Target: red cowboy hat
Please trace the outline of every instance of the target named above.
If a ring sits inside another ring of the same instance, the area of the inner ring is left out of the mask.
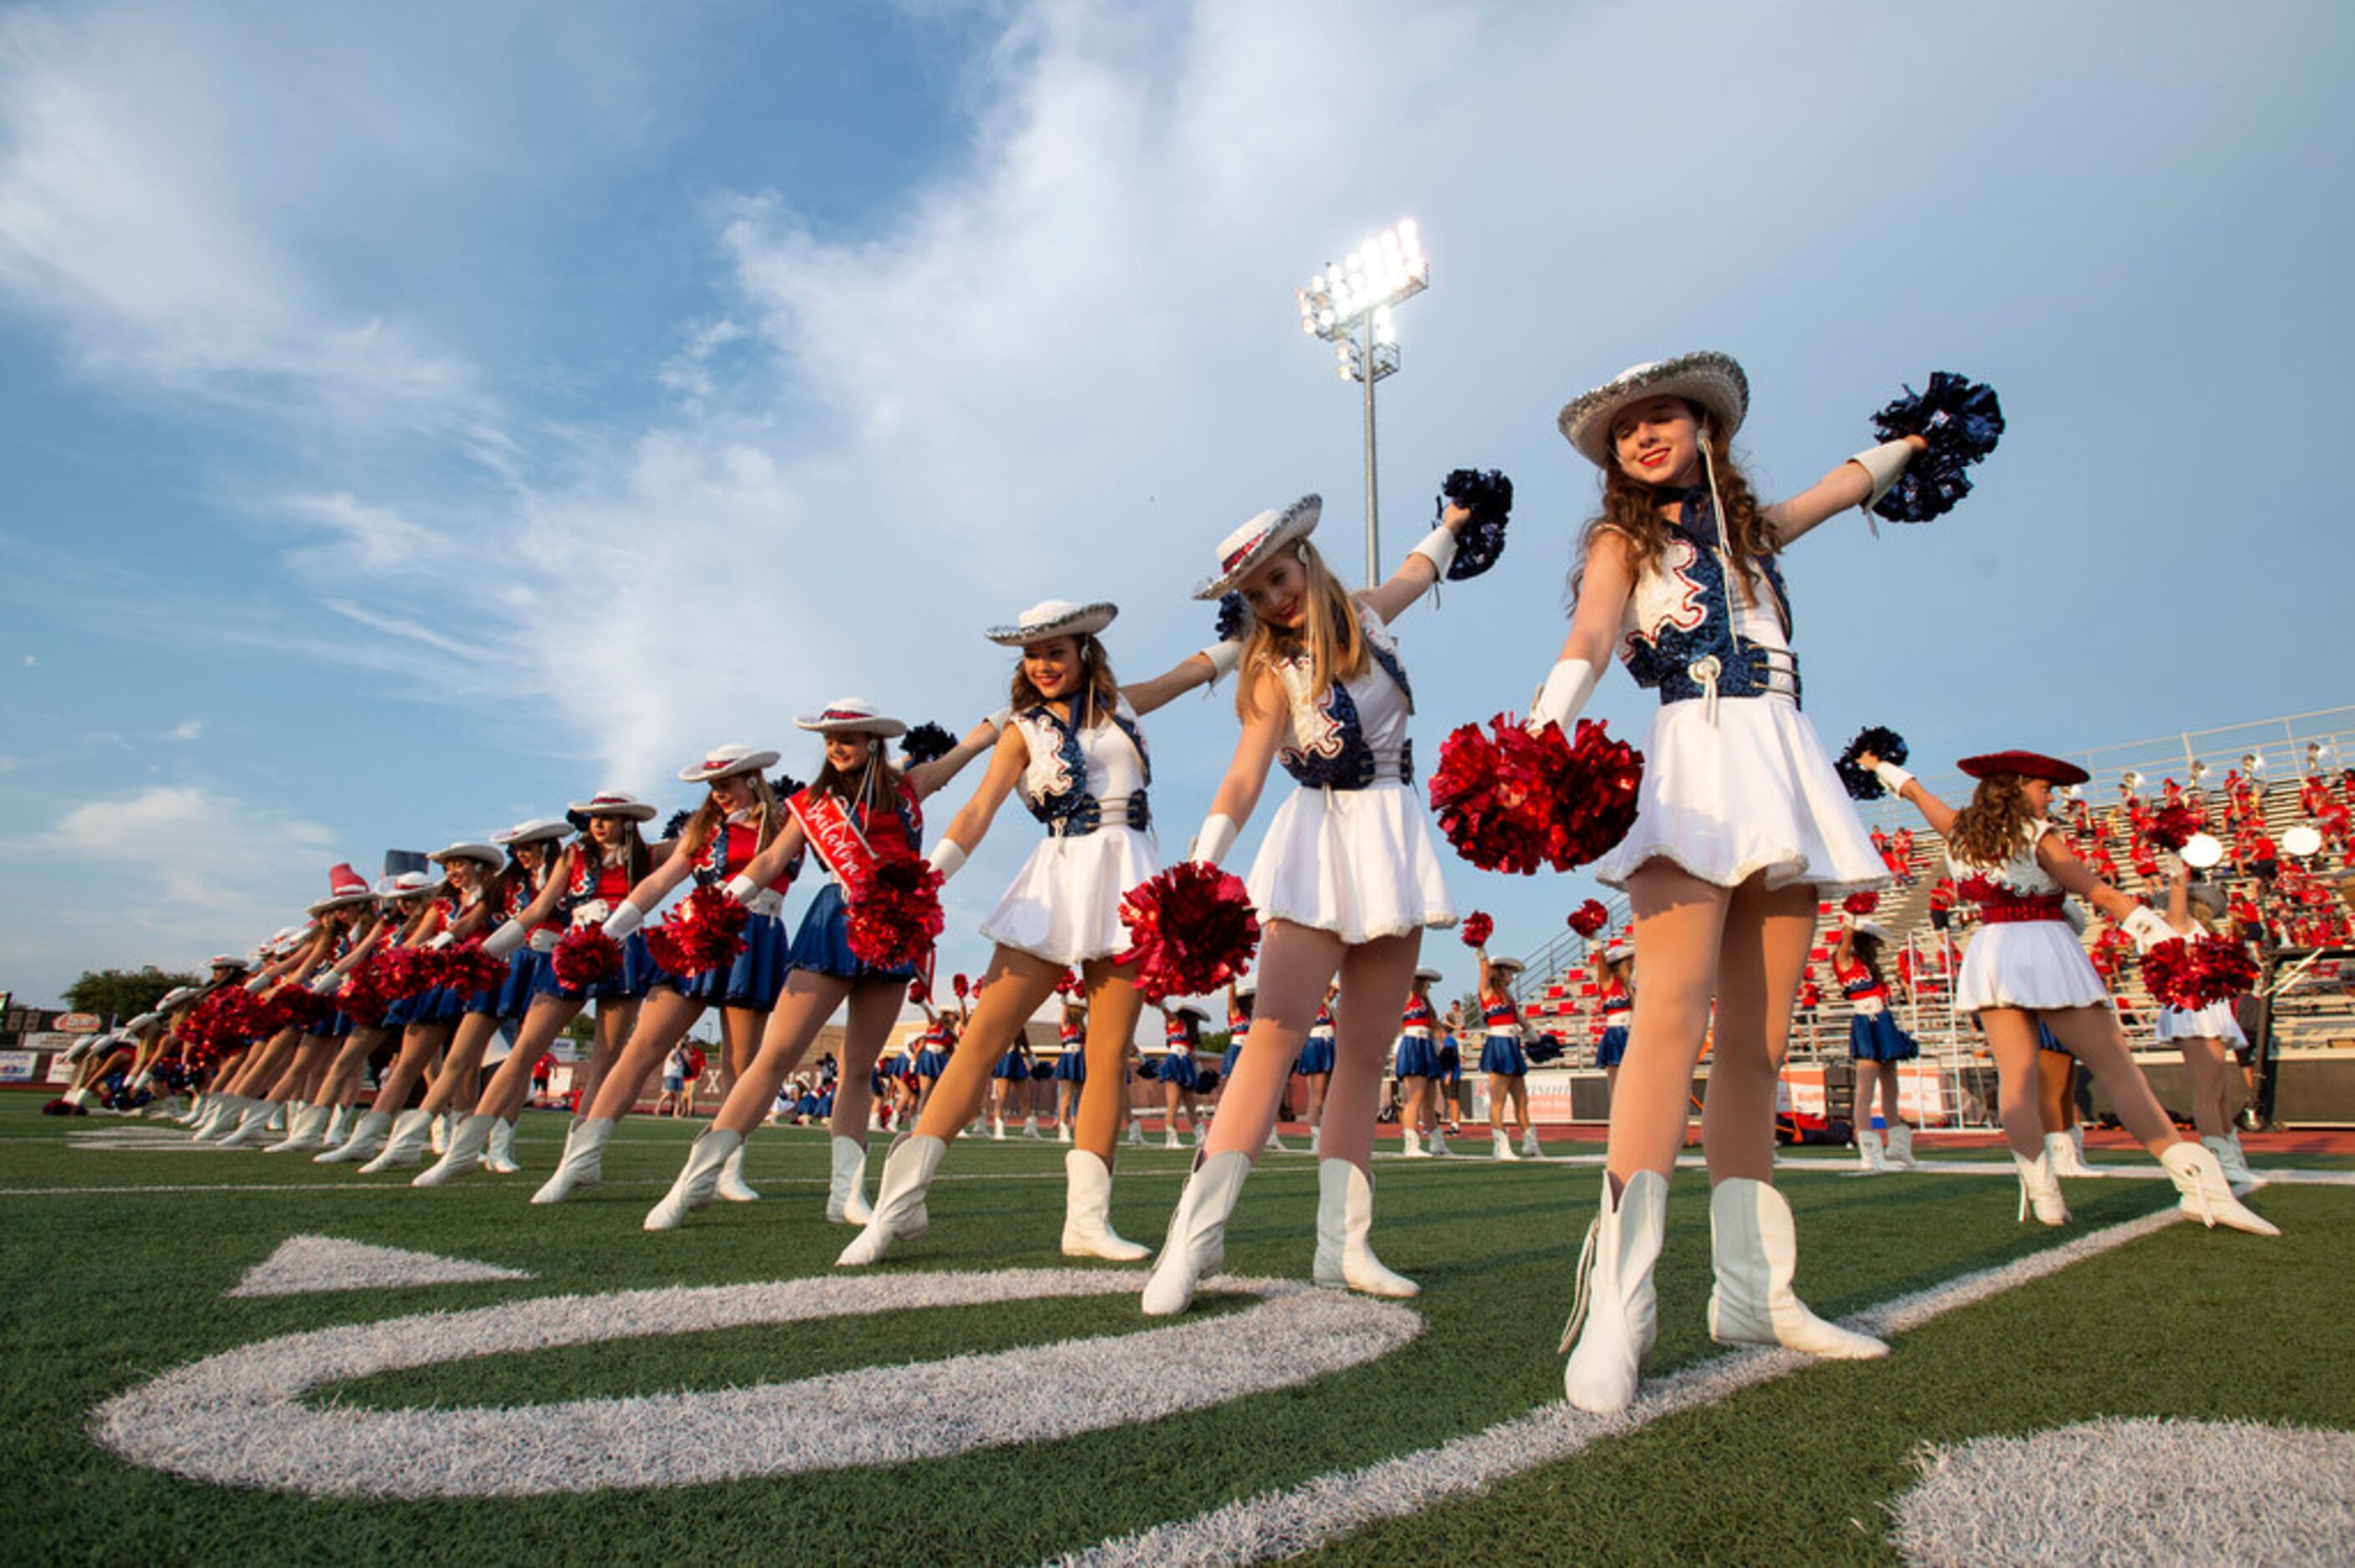
[[[1956,764],[1968,776],[1982,779],[2006,774],[2043,780],[2062,786],[2087,783],[2090,773],[2076,765],[2041,754],[2021,750],[2010,750],[1966,758]]]

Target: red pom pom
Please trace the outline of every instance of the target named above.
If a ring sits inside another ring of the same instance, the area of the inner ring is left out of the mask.
[[[2201,829],[2201,814],[2188,804],[2179,802],[2162,806],[2150,814],[2145,834],[2152,843],[2171,852],[2179,852],[2190,837]]]
[[[968,978],[964,973],[957,973],[953,978],[952,985],[954,995],[961,1000],[966,998],[972,987]]]
[[[1475,910],[1464,918],[1460,930],[1460,938],[1467,948],[1484,948],[1494,930],[1494,919],[1485,913]]]
[[[326,997],[314,993],[304,985],[285,984],[279,987],[266,1001],[273,1020],[272,1033],[290,1026],[310,1033],[326,1023],[336,1010],[332,1001]]]
[[[1149,1002],[1212,991],[1247,970],[1262,933],[1241,880],[1208,863],[1188,861],[1168,868],[1125,894],[1120,913],[1133,944],[1115,962],[1138,965],[1137,987]]]
[[[2147,989],[2161,1002],[2194,1011],[2249,991],[2257,980],[2257,966],[2240,944],[2223,938],[2205,935],[2160,942],[2142,956],[2142,976]]]
[[[388,1001],[407,1000],[430,990],[434,983],[427,956],[422,950],[410,948],[389,946],[378,948],[370,963],[377,972],[377,981]]]
[[[908,989],[908,1001],[911,1005],[922,1006],[929,1001],[930,988],[926,978],[921,974],[911,979]]]
[[[558,984],[575,992],[618,980],[623,972],[624,956],[622,945],[597,925],[583,925],[570,928],[559,939],[549,961]]]
[[[465,997],[502,985],[510,969],[506,960],[485,953],[480,940],[470,939],[430,954],[434,983]]]
[[[1530,875],[1543,863],[1563,872],[1599,858],[1623,839],[1635,820],[1644,759],[1631,746],[1610,739],[1605,725],[1578,720],[1573,739],[1551,724],[1533,736],[1508,715],[1497,715],[1486,736],[1476,724],[1461,726],[1446,738],[1429,788],[1443,832],[1462,857],[1485,869]]]
[[[279,1030],[272,1009],[240,986],[230,985],[211,992],[188,1012],[176,1029],[183,1059],[194,1068],[203,1068],[249,1044],[267,1037]]]
[[[1076,996],[1082,992],[1082,983],[1078,976],[1067,968],[1057,981],[1056,990],[1059,995]]]
[[[743,933],[751,918],[745,907],[717,886],[698,886],[671,914],[662,926],[646,933],[649,954],[663,969],[683,977],[730,965],[747,949]]]
[[[869,967],[884,969],[902,969],[920,962],[944,928],[944,916],[939,902],[940,874],[922,860],[908,857],[879,862],[847,908],[847,939],[855,956]]]
[[[1874,913],[1880,904],[1880,895],[1876,891],[1863,890],[1848,895],[1843,901],[1842,907],[1849,915],[1861,917]]]
[[[1571,913],[1568,918],[1569,927],[1583,938],[1591,940],[1604,929],[1608,923],[1607,908],[1598,900],[1590,898]]]

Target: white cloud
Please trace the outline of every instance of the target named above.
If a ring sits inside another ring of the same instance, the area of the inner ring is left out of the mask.
[[[200,718],[190,718],[181,722],[169,732],[170,737],[176,740],[192,742],[199,738],[203,733],[204,724]]]

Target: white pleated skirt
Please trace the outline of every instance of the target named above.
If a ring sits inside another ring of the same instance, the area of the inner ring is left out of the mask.
[[[1886,885],[1891,879],[1809,721],[1793,701],[1771,696],[1719,700],[1713,722],[1707,703],[1697,699],[1662,705],[1646,734],[1637,819],[1626,838],[1594,865],[1598,881],[1623,889],[1630,874],[1656,857],[1717,886],[1733,887],[1763,871],[1768,889],[1812,884],[1825,898]]]
[[[1078,837],[1049,837],[1038,846],[979,929],[994,943],[1066,967],[1116,954],[1130,946],[1119,913],[1124,895],[1161,870],[1153,840],[1144,832],[1120,824]]]
[[[2239,1023],[2233,1002],[2228,998],[2195,1011],[2167,1004],[2160,1008],[2156,1032],[2158,1041],[2169,1042],[2187,1038],[2212,1038],[2236,1046],[2247,1044],[2247,1039]]]
[[[1393,779],[1356,791],[1299,788],[1277,810],[1245,883],[1262,923],[1278,919],[1336,933],[1348,945],[1456,923],[1456,911],[1444,883],[1443,864],[1418,794]]]
[[[2111,996],[2071,927],[2061,919],[1993,923],[1985,926],[1969,940],[1956,980],[1956,1011],[1971,1013],[1987,1008],[2059,1009],[2108,1005]]]

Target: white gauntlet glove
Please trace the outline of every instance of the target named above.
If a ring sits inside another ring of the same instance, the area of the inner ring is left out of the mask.
[[[2137,906],[2121,924],[2121,928],[2135,941],[2138,952],[2146,953],[2160,943],[2176,939],[2180,936],[2155,911],[2147,906]]]
[[[309,982],[308,990],[314,995],[328,996],[336,994],[340,989],[345,978],[343,974],[331,970],[320,975]]]
[[[1199,650],[1199,655],[1209,661],[1212,668],[1211,685],[1215,686],[1218,682],[1235,669],[1241,655],[1243,645],[1241,641],[1230,639]]]
[[[1559,725],[1568,738],[1574,721],[1595,687],[1597,677],[1593,665],[1582,659],[1563,659],[1557,662],[1533,702],[1525,727],[1534,735],[1550,724]]]
[[[425,945],[427,950],[437,951],[442,950],[452,945],[454,940],[454,932],[443,931],[429,940]]]
[[[1214,813],[1207,819],[1197,835],[1188,858],[1198,863],[1218,866],[1239,836],[1239,823],[1223,813]]]
[[[967,852],[954,840],[944,836],[932,846],[927,856],[927,862],[939,874],[943,884],[954,874],[967,861]]]
[[[1423,556],[1432,564],[1434,569],[1434,580],[1444,580],[1457,552],[1459,542],[1457,533],[1444,525],[1435,528],[1411,551],[1411,555]]]
[[[760,885],[746,874],[737,874],[721,885],[721,890],[724,895],[741,906],[749,906],[761,892]]]
[[[511,919],[505,922],[483,941],[483,950],[489,956],[503,959],[508,957],[526,942],[528,933],[520,920]]]
[[[602,928],[606,936],[618,941],[637,930],[645,923],[645,912],[625,898],[614,909],[605,921]]]
[[[1855,462],[1866,471],[1871,486],[1869,495],[1861,504],[1867,509],[1878,503],[1901,478],[1914,450],[1909,442],[1899,439],[1853,455],[1849,461]]]
[[[1875,764],[1872,773],[1892,797],[1901,795],[1904,786],[1913,781],[1914,777],[1912,773],[1893,763],[1882,759]]]

